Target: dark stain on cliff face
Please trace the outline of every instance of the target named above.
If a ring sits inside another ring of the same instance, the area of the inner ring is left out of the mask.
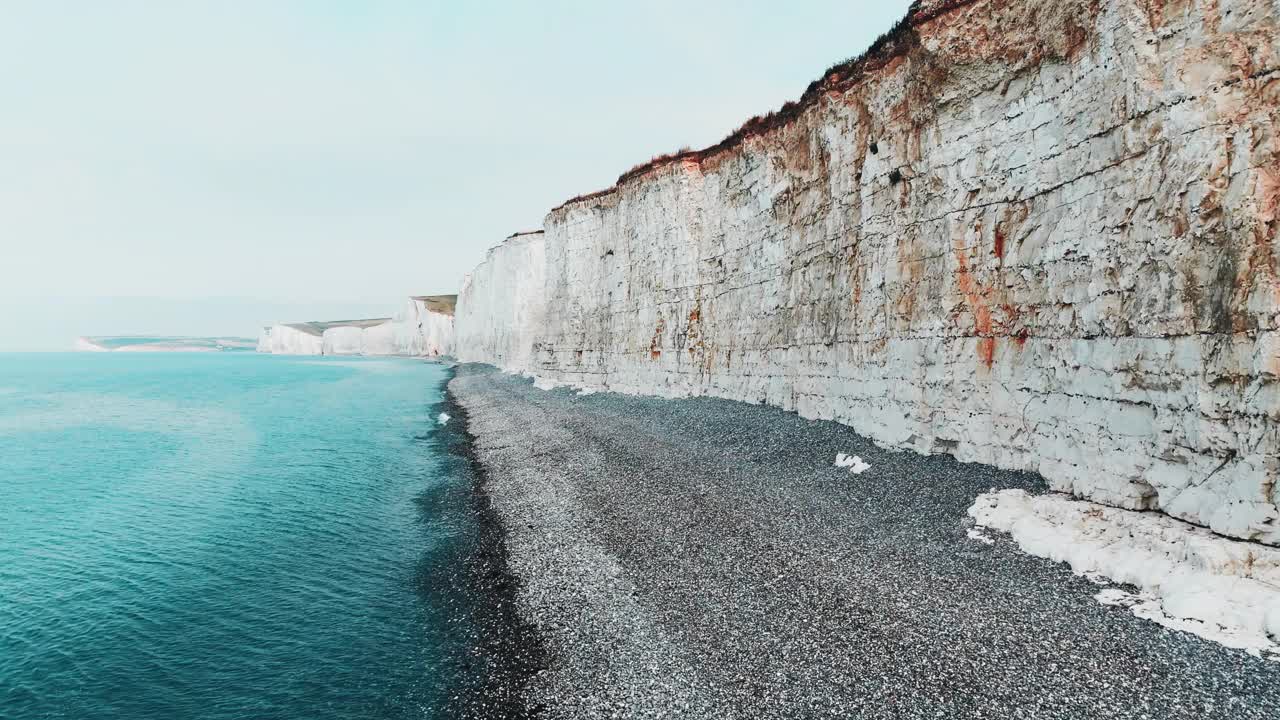
[[[1090,34],[1088,29],[1073,20],[1069,22],[1065,30],[1066,46],[1066,57],[1069,59],[1075,59],[1086,47]]]
[[[1175,238],[1182,238],[1186,236],[1190,229],[1190,222],[1188,214],[1185,210],[1179,209],[1173,219],[1172,233]]]
[[[1234,310],[1233,332],[1240,332],[1258,329],[1258,317],[1250,311],[1250,299],[1257,290],[1267,285],[1273,285],[1276,301],[1280,301],[1280,280],[1274,246],[1277,222],[1263,223],[1254,231],[1253,241],[1241,250],[1242,259],[1238,256],[1232,303]]]
[[[700,307],[696,307],[688,314],[688,320],[685,331],[685,336],[688,340],[688,349],[691,355],[703,346],[700,322],[701,318],[701,312]]]
[[[970,270],[967,257],[968,249],[960,239],[954,243],[954,256],[957,262],[956,280],[957,286],[963,295],[974,319],[974,334],[980,338],[977,345],[977,355],[982,364],[989,369],[993,366],[996,345],[993,333],[993,323],[992,312],[988,300],[989,288],[982,288]]]
[[[1144,0],[1149,27],[1153,31],[1157,30],[1163,23],[1164,6],[1165,4],[1164,0]]]
[[[993,253],[1002,267],[1006,252],[1010,246],[1010,240],[1017,241],[1017,235],[1030,215],[1030,204],[1024,200],[1007,205],[1003,212],[1002,218],[995,224],[993,234]]]
[[[775,222],[782,224],[789,224],[795,216],[797,211],[797,203],[792,192],[791,188],[786,188],[774,195],[772,199],[771,206]]]
[[[776,153],[772,155],[771,162],[781,175],[791,179],[786,187],[772,198],[772,211],[777,222],[784,225],[802,224],[805,218],[818,213],[830,201],[829,192],[831,185],[831,154],[820,128],[814,125],[811,117],[806,116],[781,130],[777,138]]]
[[[649,349],[651,360],[658,360],[662,354],[660,348],[662,335],[666,327],[665,319],[660,317],[655,328]]]
[[[996,347],[996,338],[992,337],[984,337],[979,339],[977,346],[977,353],[980,360],[987,369],[992,369],[994,362],[994,358]]]
[[[1183,298],[1190,307],[1195,330],[1200,332],[1237,333],[1258,330],[1260,318],[1250,308],[1257,293],[1271,285],[1276,287],[1275,294],[1280,298],[1279,274],[1273,244],[1278,223],[1269,220],[1269,212],[1258,218],[1249,218],[1253,227],[1231,230],[1225,229],[1229,216],[1216,207],[1201,215],[1201,224],[1213,231],[1204,241],[1212,244],[1200,250],[1199,257],[1211,259],[1207,266],[1192,264],[1181,268],[1185,284]]]
[[[1237,249],[1228,242],[1221,245],[1216,259],[1203,283],[1198,282],[1194,268],[1187,275],[1187,297],[1194,309],[1195,326],[1198,331],[1208,331],[1218,333],[1231,333],[1235,324],[1235,302],[1237,278],[1239,273],[1239,258]]]
[[[845,254],[844,263],[847,273],[848,290],[850,301],[849,309],[851,313],[851,321],[857,324],[860,313],[860,306],[862,301],[864,281],[863,272],[860,261],[860,238],[857,231],[853,231],[850,236],[851,242],[842,250]]]
[[[897,295],[894,304],[894,319],[899,330],[909,330],[914,324],[918,302],[924,291],[922,276],[927,279],[928,272],[925,266],[927,252],[922,248],[918,230],[912,229],[905,232],[898,242],[897,251],[897,261],[898,281],[891,286],[886,286],[887,301],[893,294]]]
[[[682,335],[681,346],[686,347],[691,362],[696,362],[701,371],[705,375],[710,375],[714,371],[716,350],[714,346],[708,344],[704,329],[703,291],[701,286],[695,288],[694,305],[687,315],[686,322]]]

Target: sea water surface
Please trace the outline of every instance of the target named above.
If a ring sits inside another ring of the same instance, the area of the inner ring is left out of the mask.
[[[437,419],[447,368],[416,360],[336,360],[235,353],[200,354],[0,354],[0,716],[7,718],[432,718],[460,681],[457,659],[465,650],[454,591],[443,581],[474,532],[455,458],[447,454]]]

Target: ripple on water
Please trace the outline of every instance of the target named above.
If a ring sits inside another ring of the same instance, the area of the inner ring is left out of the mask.
[[[451,658],[464,641],[447,619],[445,589],[419,582],[418,570],[453,552],[469,527],[465,507],[418,502],[425,492],[457,482],[433,437],[444,369],[419,362],[309,362],[257,356],[19,356],[0,356],[0,371],[25,391],[5,393],[0,430],[0,629],[0,706],[15,717],[131,718],[263,718],[430,717],[457,678]]]

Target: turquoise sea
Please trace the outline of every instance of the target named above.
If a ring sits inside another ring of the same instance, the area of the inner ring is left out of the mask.
[[[469,662],[472,609],[457,577],[477,532],[465,461],[448,453],[450,428],[436,423],[449,370],[440,365],[411,360],[295,358],[241,353],[175,354],[0,354],[0,716],[7,718],[130,718],[431,718],[476,675]]]

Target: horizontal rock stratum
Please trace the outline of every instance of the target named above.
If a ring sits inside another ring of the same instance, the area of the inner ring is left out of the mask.
[[[755,120],[716,147],[663,158],[625,174],[615,187],[572,200],[548,214],[542,232],[514,237],[492,251],[463,288],[457,315],[460,357],[593,388],[669,396],[708,395],[790,408],[807,417],[835,419],[884,445],[1041,473],[1053,488],[1116,507],[1159,510],[1230,536],[1280,545],[1280,56],[1280,5],[1268,0],[972,0],[916,3],[903,23],[860,59],[835,67],[779,113]]]

